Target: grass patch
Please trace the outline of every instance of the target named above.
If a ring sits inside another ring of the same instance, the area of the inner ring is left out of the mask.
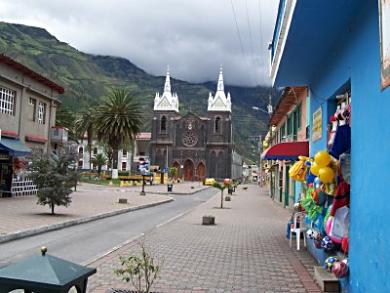
[[[109,186],[110,181],[112,181],[113,185],[111,186],[120,186],[120,180],[118,179],[106,180],[108,179],[96,179],[91,177],[91,179],[87,177],[81,177],[80,182],[92,184],[98,185]]]

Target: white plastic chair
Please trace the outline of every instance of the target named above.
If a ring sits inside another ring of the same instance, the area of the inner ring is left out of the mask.
[[[301,212],[298,212],[294,214],[293,219],[293,223],[290,227],[290,237],[289,241],[290,243],[290,247],[292,247],[292,243],[293,233],[295,233],[296,237],[297,246],[297,250],[300,250],[300,243],[301,233],[303,234],[304,246],[305,248],[306,246],[306,230],[307,230],[305,226],[304,221],[305,214]],[[297,223],[299,223],[299,228],[297,228]]]

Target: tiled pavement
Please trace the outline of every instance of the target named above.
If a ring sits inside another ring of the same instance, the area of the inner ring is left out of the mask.
[[[160,258],[164,260],[161,277],[155,285],[152,291],[159,292],[321,292],[311,279],[312,267],[316,264],[306,251],[297,252],[290,248],[284,237],[286,223],[290,213],[274,203],[255,185],[250,185],[247,191],[240,187],[230,202],[225,202],[226,208],[222,210],[218,208],[220,198],[218,194],[210,200],[179,219],[158,228],[145,236],[146,246]],[[97,274],[90,279],[89,292],[104,292],[109,288],[126,288],[126,284],[122,283],[113,273],[113,269],[117,268],[119,255],[124,256],[139,252],[139,243],[132,242],[89,265],[97,268]],[[215,215],[217,226],[201,226],[200,222],[203,215]]]
[[[25,196],[9,198],[0,198],[0,236],[9,233],[38,227],[91,216],[142,205],[164,201],[168,199],[167,195],[149,193],[145,196],[140,196],[140,187],[107,187],[89,184],[81,184],[71,196],[72,201],[69,207],[55,207],[56,216],[51,216],[49,207],[36,204],[37,200],[36,196]],[[161,191],[166,190],[166,185],[159,185],[155,186],[147,186],[145,191]],[[175,189],[194,191],[188,183],[175,185]],[[128,198],[128,204],[118,204],[118,198]]]

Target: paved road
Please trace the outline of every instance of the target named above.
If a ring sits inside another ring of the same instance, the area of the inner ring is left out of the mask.
[[[21,258],[31,255],[38,252],[41,246],[47,246],[50,254],[72,261],[79,263],[85,262],[105,253],[114,247],[134,237],[147,232],[177,216],[193,208],[206,201],[216,193],[216,189],[207,189],[192,195],[182,195],[174,196],[175,201],[154,207],[140,210],[92,222],[42,234],[5,243],[0,244],[0,267],[16,261]]]

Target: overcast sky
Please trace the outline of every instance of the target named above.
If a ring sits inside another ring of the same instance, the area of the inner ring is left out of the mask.
[[[271,39],[279,1],[272,0],[105,0],[0,0],[0,20],[43,27],[60,40],[68,43],[79,50],[90,53],[112,55],[124,57],[148,72],[157,75],[165,74],[167,64],[170,65],[171,76],[193,82],[216,80],[220,64],[223,64],[226,83],[237,85],[246,85],[271,84],[268,77],[269,67],[269,54],[267,47]]]

